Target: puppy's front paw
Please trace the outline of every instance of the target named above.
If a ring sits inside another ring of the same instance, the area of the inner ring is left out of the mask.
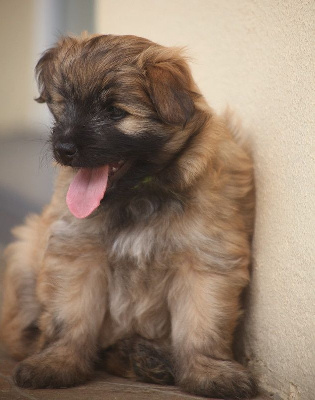
[[[186,391],[201,396],[219,398],[242,399],[249,399],[253,397],[257,394],[257,386],[253,378],[244,367],[235,361],[223,360],[219,360],[203,357],[203,359],[196,358],[195,362],[183,373],[181,378],[178,381],[179,386]]]
[[[53,357],[45,356],[41,354],[38,354],[27,359],[19,364],[14,372],[13,379],[17,386],[25,388],[57,388],[73,386],[86,381],[89,377],[89,373],[78,366],[71,363],[65,359],[59,360]]]
[[[31,364],[27,362],[22,362],[17,367],[14,372],[13,379],[16,385],[23,388],[36,388],[47,387],[43,381],[43,376],[37,368]]]

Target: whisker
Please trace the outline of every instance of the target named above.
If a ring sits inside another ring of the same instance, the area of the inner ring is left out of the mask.
[[[51,138],[49,138],[45,140],[41,149],[39,159],[39,169],[43,168],[44,165],[47,168],[49,168],[52,162],[51,142]]]

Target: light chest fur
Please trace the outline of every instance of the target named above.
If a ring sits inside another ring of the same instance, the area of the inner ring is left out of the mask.
[[[165,218],[161,217],[154,224],[154,218],[144,219],[138,223],[117,231],[112,236],[110,232],[106,232],[105,245],[107,249],[108,275],[108,317],[111,321],[112,328],[111,341],[115,341],[119,338],[129,334],[136,333],[148,339],[167,338],[170,332],[170,319],[168,307],[168,295],[169,287],[174,275],[174,271],[172,267],[172,256],[178,251],[179,241],[172,236],[172,228],[174,216],[169,215]]]

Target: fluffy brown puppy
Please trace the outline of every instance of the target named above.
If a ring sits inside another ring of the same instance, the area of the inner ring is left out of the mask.
[[[9,246],[1,329],[3,339],[12,355],[22,360],[15,372],[15,381],[19,386],[34,388],[72,386],[89,378],[98,362],[114,374],[152,382],[175,383],[188,392],[213,397],[247,398],[255,394],[255,385],[245,368],[233,360],[231,346],[234,330],[240,314],[240,294],[249,281],[250,238],[253,220],[253,173],[250,159],[233,138],[224,120],[217,117],[208,106],[194,83],[186,62],[177,49],[166,48],[139,37],[105,35],[62,39],[44,54],[37,66],[40,93],[39,102],[46,102],[55,119],[51,140],[55,158],[59,165],[59,174],[52,202],[41,215],[29,217],[25,225],[15,230],[17,241]]]

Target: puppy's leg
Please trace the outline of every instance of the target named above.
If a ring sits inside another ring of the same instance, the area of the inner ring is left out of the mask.
[[[174,280],[169,299],[172,323],[172,336],[176,369],[176,378],[177,384],[187,391],[201,396],[240,399],[249,398],[255,394],[256,390],[255,383],[243,366],[232,360],[231,346],[233,333],[239,314],[239,294],[247,279],[244,271],[231,271],[224,274],[216,274],[211,272],[194,270],[191,266],[182,266]]]
[[[48,248],[48,252],[45,258],[43,271],[39,278],[38,294],[43,306],[44,311],[40,319],[41,341],[42,350],[24,361],[16,368],[14,379],[17,385],[21,387],[37,388],[52,387],[68,387],[82,382],[89,378],[92,371],[97,352],[98,337],[105,311],[106,298],[105,257],[101,250],[87,241],[71,243],[67,240],[61,240]]]
[[[5,273],[4,282],[3,301],[0,327],[1,339],[13,357],[20,360],[35,352],[39,330],[37,325],[40,312],[40,305],[35,294],[38,265],[37,254],[40,243],[38,236],[41,230],[41,224],[38,216],[33,216],[28,218],[26,225],[16,228],[14,232],[19,240],[11,244],[6,250],[7,268]]]
[[[164,384],[174,384],[174,374],[170,351],[167,346],[154,341],[145,339],[139,336],[120,340],[117,343],[102,351],[101,358],[101,363],[100,367],[104,367],[109,373],[124,377],[151,383]]]

